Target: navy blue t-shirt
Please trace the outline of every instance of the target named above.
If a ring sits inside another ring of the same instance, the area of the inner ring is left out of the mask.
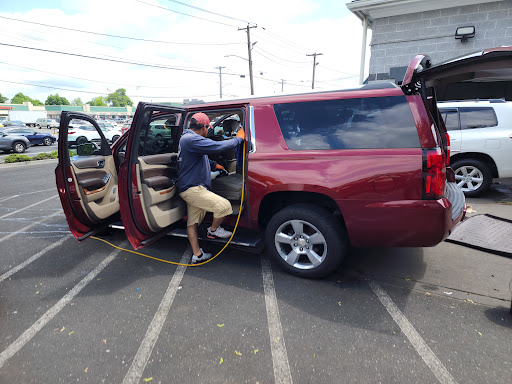
[[[178,154],[178,165],[179,169],[178,176],[178,189],[179,193],[186,191],[189,188],[195,186],[202,186],[211,191],[211,168],[210,163],[217,164],[208,159],[208,155],[225,151],[237,147],[243,140],[237,137],[233,139],[222,141],[216,141],[200,136],[190,129],[186,129],[180,138]]]

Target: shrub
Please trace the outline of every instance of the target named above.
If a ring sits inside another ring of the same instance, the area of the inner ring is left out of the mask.
[[[49,159],[53,158],[51,154],[49,153],[40,153],[35,156],[32,157],[33,160],[42,160]]]
[[[26,155],[18,154],[10,154],[4,158],[5,163],[12,163],[19,162],[32,161],[32,158]]]
[[[57,158],[58,158],[58,151],[52,151],[50,154],[52,159]]]

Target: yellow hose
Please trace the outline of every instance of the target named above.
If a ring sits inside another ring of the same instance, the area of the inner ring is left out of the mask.
[[[231,236],[228,241],[220,251],[216,255],[209,259],[201,263],[191,264],[185,264],[161,259],[141,253],[135,251],[122,248],[115,245],[103,239],[93,236],[90,238],[101,241],[109,245],[114,248],[148,258],[165,263],[177,265],[181,266],[185,266],[194,267],[203,265],[212,261],[223,252],[226,247],[228,246],[232,239],[235,234],[239,221],[241,215],[244,197],[245,187],[245,160],[246,156],[245,151],[245,139],[243,145],[243,168],[242,166],[243,181],[242,192],[239,211],[236,223]]]

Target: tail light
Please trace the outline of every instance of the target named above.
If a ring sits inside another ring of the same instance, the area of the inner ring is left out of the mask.
[[[441,148],[437,148],[433,149],[423,149],[423,199],[429,199],[436,200],[443,197],[445,192],[446,176],[446,160]]]
[[[73,134],[76,132],[72,131],[68,131],[68,134]]]
[[[451,149],[450,148],[451,144],[450,137],[448,133],[448,132],[445,133],[446,137],[446,166],[448,167],[450,164]]]

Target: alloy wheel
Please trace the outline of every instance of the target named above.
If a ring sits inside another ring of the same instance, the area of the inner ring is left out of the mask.
[[[291,266],[298,269],[312,269],[317,267],[325,260],[327,253],[327,241],[319,230],[313,225],[306,221],[297,219],[284,222],[277,230],[274,238],[276,250],[283,260]]]
[[[463,192],[467,192],[474,191],[480,188],[484,181],[484,176],[482,171],[478,168],[474,166],[463,166],[455,170],[455,176],[456,182],[459,187]]]

